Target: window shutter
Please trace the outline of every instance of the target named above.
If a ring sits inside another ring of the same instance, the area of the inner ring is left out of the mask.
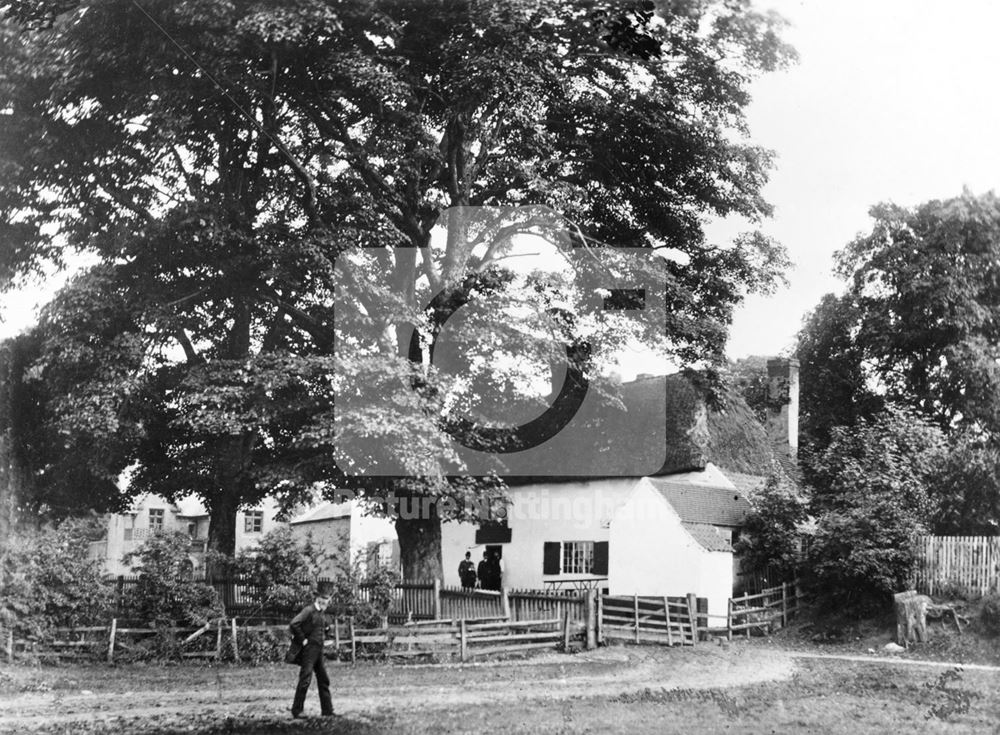
[[[561,566],[561,546],[560,542],[545,542],[543,552],[543,574],[548,575],[560,574]]]
[[[608,575],[609,541],[594,542],[593,574],[598,575]]]

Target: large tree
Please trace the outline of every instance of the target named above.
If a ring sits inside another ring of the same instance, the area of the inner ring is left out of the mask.
[[[993,192],[978,196],[966,191],[956,198],[929,201],[911,209],[885,203],[872,208],[873,228],[847,246],[838,256],[838,271],[851,281],[847,302],[853,311],[850,334],[872,386],[885,394],[886,400],[913,406],[947,430],[961,426],[996,437],[1000,435],[1000,199]]]
[[[135,461],[134,490],[201,494],[211,513],[210,547],[232,552],[236,510],[270,493],[297,500],[316,480],[425,498],[497,491],[497,481],[461,476],[433,434],[433,413],[353,417],[379,427],[405,460],[406,477],[353,478],[330,459],[337,447],[330,406],[335,377],[386,391],[433,407],[445,393],[425,366],[442,322],[476,293],[501,294],[517,279],[500,266],[519,230],[547,234],[536,222],[496,220],[485,249],[475,247],[468,219],[439,217],[448,208],[547,205],[574,231],[577,242],[662,249],[668,318],[657,340],[684,365],[718,363],[733,308],[747,290],[767,289],[785,262],[781,248],[753,233],[724,248],[706,242],[701,227],[706,215],[741,214],[755,221],[770,212],[760,193],[770,161],[768,153],[748,143],[743,113],[750,77],[784,64],[792,54],[777,35],[781,19],[754,11],[747,2],[497,2],[258,2],[104,2],[12,4],[20,25],[7,24],[0,66],[3,237],[9,245],[0,261],[5,278],[14,280],[73,248],[95,253],[100,265],[74,282],[45,315],[42,375],[65,389],[53,403],[58,425],[97,448],[105,441],[116,451],[92,454],[108,475]],[[397,519],[406,576],[439,576],[439,516]],[[334,295],[346,282],[355,298],[339,302],[337,327],[363,322],[371,339],[334,358]]]

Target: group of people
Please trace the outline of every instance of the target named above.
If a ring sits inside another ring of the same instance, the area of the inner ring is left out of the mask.
[[[471,552],[466,552],[465,559],[459,564],[458,573],[461,585],[465,589],[473,589],[494,590],[499,591],[503,585],[504,568],[500,553],[487,550],[483,554],[483,558],[476,567],[471,557]]]

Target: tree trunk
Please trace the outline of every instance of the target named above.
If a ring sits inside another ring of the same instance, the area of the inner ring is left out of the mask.
[[[240,495],[238,486],[220,489],[208,502],[209,526],[207,548],[229,558],[235,555],[237,513],[240,505]],[[209,559],[206,568],[206,575],[210,580],[226,576],[225,563],[221,560]]]
[[[397,517],[395,524],[403,570],[403,579],[409,581],[419,581],[442,580],[441,541],[441,521],[432,505],[430,517],[424,517],[420,514],[415,518]],[[409,500],[403,500],[403,511]],[[414,504],[422,499],[416,498]]]

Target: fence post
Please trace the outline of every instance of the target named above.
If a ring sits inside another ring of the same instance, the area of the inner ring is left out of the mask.
[[[215,661],[221,661],[222,629],[224,618],[220,618],[217,621],[216,629],[217,628],[216,642]]]
[[[598,645],[603,644],[603,632],[602,628],[603,622],[603,593],[599,590],[595,590],[595,594],[597,603],[597,607],[595,623],[596,631],[596,637]]]
[[[236,616],[231,619],[232,640],[233,650],[234,662],[238,663],[240,659],[239,655],[238,644],[237,625]]]
[[[356,663],[356,643],[354,622],[354,618],[352,615],[349,619],[349,633],[351,640],[351,658],[352,664]]]
[[[7,663],[13,663],[14,655],[14,635],[13,628],[7,632],[5,639],[5,652]]]
[[[511,610],[510,606],[509,593],[507,588],[503,588],[501,591],[501,598],[503,614],[508,621],[511,621]]]
[[[339,625],[340,621],[338,617],[334,621],[334,635],[335,649],[339,657],[340,640],[339,631]]]
[[[117,627],[117,618],[113,618],[111,622],[107,658],[108,664],[113,663],[113,659],[116,639]]]
[[[460,660],[464,663],[467,658],[467,636],[466,619],[463,617],[460,621]]]
[[[433,583],[434,587],[433,589],[434,593],[434,619],[438,620],[442,619],[441,583],[440,579],[434,579]]]
[[[663,598],[665,620],[667,631],[667,638],[668,646],[673,646],[673,639],[671,625],[671,619],[669,609],[669,603],[668,598],[665,594]]]
[[[689,615],[691,635],[691,644],[696,645],[699,636],[698,631],[697,600],[696,595],[693,593],[687,593],[687,604]]]
[[[567,606],[563,618],[563,649],[564,653],[569,652],[570,642],[570,610]]]
[[[788,587],[787,582],[782,582],[782,628],[786,628],[788,623],[787,588]]]
[[[586,633],[585,645],[588,650],[596,648],[597,642],[597,629],[598,625],[595,598],[598,593],[596,589],[588,591],[585,599]],[[567,615],[569,611],[567,607]]]
[[[637,645],[640,642],[639,629],[639,619],[638,594],[633,594],[634,622],[634,640]]]
[[[727,640],[732,640],[733,627],[733,602],[730,597],[727,604]]]

